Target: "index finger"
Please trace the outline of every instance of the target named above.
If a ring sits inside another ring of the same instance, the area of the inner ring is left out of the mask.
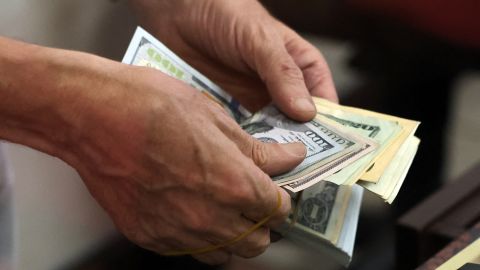
[[[242,207],[242,213],[246,218],[258,223],[264,219],[268,219],[265,225],[271,228],[275,228],[281,225],[285,221],[289,214],[291,209],[291,197],[285,190],[277,186],[269,176],[255,166],[256,168],[255,173],[251,175],[254,179],[253,180],[252,193],[254,194],[253,198],[257,198],[245,203]]]
[[[286,49],[296,64],[302,71],[305,83],[311,95],[325,98],[338,103],[338,96],[334,84],[330,69],[326,61],[320,51],[315,47],[291,29],[282,24],[281,26],[284,30],[284,37]]]

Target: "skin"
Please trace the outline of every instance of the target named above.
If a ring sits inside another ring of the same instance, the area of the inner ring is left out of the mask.
[[[140,246],[161,253],[176,250],[201,248],[230,240],[248,229],[275,209],[277,204],[277,194],[281,195],[282,205],[267,224],[238,243],[207,254],[194,255],[198,260],[211,264],[226,263],[232,254],[244,257],[258,256],[267,248],[270,242],[269,230],[283,222],[290,210],[289,195],[273,183],[269,175],[275,175],[292,169],[304,159],[306,149],[299,143],[282,145],[261,143],[246,133],[217,105],[186,84],[151,69],[130,66],[89,54],[31,45],[0,37],[0,139],[25,145],[60,158],[77,170],[92,195],[108,213],[120,231]],[[224,0],[166,1],[130,1],[137,14],[143,14],[142,24],[202,72],[219,83],[250,109],[260,108],[270,97],[289,116],[298,120],[310,120],[315,114],[310,95],[320,95],[336,101],[336,96],[328,69],[320,53],[291,30],[272,18],[255,0],[228,1]],[[238,16],[238,10],[247,10],[246,15]]]
[[[184,59],[229,92],[245,106],[252,111],[258,110],[272,100],[284,112],[292,118],[301,121],[311,120],[315,114],[315,108],[311,100],[312,95],[322,97],[338,102],[330,71],[325,60],[318,50],[292,30],[274,18],[255,0],[180,0],[176,1],[164,0],[131,0],[130,2],[141,24]]]

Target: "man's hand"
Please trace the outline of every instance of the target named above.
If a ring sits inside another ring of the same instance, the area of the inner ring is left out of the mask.
[[[269,243],[269,228],[283,222],[290,209],[290,198],[284,190],[276,186],[268,175],[278,174],[293,168],[301,162],[306,154],[304,146],[300,143],[285,145],[261,143],[246,133],[220,107],[189,86],[152,69],[129,66],[86,54],[38,47],[0,38],[0,138],[27,145],[60,158],[68,163],[78,171],[93,196],[112,218],[119,230],[135,243],[159,253],[180,250],[192,250],[226,242],[241,234],[275,210],[280,192],[282,204],[268,224],[237,243],[214,252],[195,256],[199,260],[213,264],[225,262],[232,253],[244,257],[256,256],[265,250]]]
[[[161,253],[174,250],[197,249],[225,242],[243,233],[274,210],[277,204],[279,191],[282,198],[282,205],[267,226],[277,225],[284,221],[290,209],[290,198],[283,189],[276,186],[267,174],[275,175],[291,169],[300,163],[306,154],[302,143],[286,145],[261,143],[243,131],[222,108],[189,86],[153,70],[130,67],[125,67],[111,78],[122,82],[103,86],[102,91],[112,91],[112,95],[124,97],[109,99],[105,117],[93,118],[91,128],[99,130],[87,136],[97,146],[84,148],[81,152],[87,154],[81,160],[83,170],[79,170],[93,194],[108,211],[121,231],[133,241],[144,247]],[[263,227],[238,243],[215,252],[194,257],[208,263],[221,263],[227,261],[231,253],[244,257],[256,256],[265,250],[269,243],[269,227]],[[104,150],[93,154],[88,154],[91,148]]]
[[[300,121],[310,120],[315,114],[315,109],[311,99],[311,95],[323,97],[334,101],[338,100],[327,64],[319,51],[292,30],[275,19],[255,0],[143,0],[130,0],[143,26],[155,35],[189,63],[195,67],[234,96],[248,109],[255,111],[267,104],[271,98],[278,107],[289,116]]]

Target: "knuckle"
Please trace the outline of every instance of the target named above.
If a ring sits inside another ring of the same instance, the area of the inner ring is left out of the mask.
[[[268,162],[270,157],[269,158],[269,154],[268,149],[266,144],[258,141],[256,139],[252,138],[253,142],[251,155],[253,160],[256,165],[260,167],[264,167]]]
[[[257,208],[264,205],[264,201],[262,200],[270,190],[273,183],[269,176],[259,169],[252,169],[251,166],[246,166],[239,169],[237,173],[233,173],[232,176],[236,179],[231,183],[234,187],[229,187],[223,196],[228,202],[232,202],[236,205],[240,204],[244,207],[253,207]]]
[[[245,204],[250,204],[256,200],[257,198],[255,191],[255,186],[256,184],[255,177],[252,176],[252,172],[250,170],[251,166],[244,166],[240,165],[239,167],[235,169],[230,172],[230,176],[233,180],[228,183],[229,186],[224,187],[223,189],[226,199],[233,202],[236,204],[240,203]]]
[[[251,187],[247,181],[242,181],[242,182],[238,184],[234,190],[232,190],[233,192],[232,196],[234,200],[238,202],[247,203],[251,202],[255,200],[253,191]]]
[[[332,80],[332,75],[329,69],[321,66],[320,64],[315,64],[309,71],[309,78],[313,78],[312,87],[314,87],[319,84],[326,81]]]
[[[260,170],[259,170],[251,175],[255,184],[256,190],[262,198],[270,198],[273,194],[274,192],[276,195],[276,185],[271,178],[267,174]]]
[[[258,172],[251,174],[251,180],[254,185],[252,188],[251,196],[254,201],[251,202],[254,203],[255,207],[259,212],[263,212],[267,207],[268,209],[271,202],[272,192],[272,187],[276,187],[275,186],[270,177],[262,171],[258,169]]]
[[[265,213],[270,212],[276,203],[277,194],[276,191],[276,184],[273,183],[270,177],[263,172],[259,170],[258,172],[251,175],[252,179],[251,180],[255,185],[252,191],[252,195],[254,200],[251,205],[255,208],[259,215],[265,215]]]
[[[212,100],[208,99],[209,107],[209,109],[212,115],[214,115],[218,120],[219,121],[227,121],[231,119],[231,118],[223,106],[218,103]]]
[[[304,79],[303,74],[299,68],[297,66],[290,62],[281,62],[279,66],[280,71],[285,78],[289,80],[296,81],[303,81]]]
[[[278,211],[278,215],[279,215],[281,219],[286,219],[290,213],[291,211],[291,200],[288,196],[286,200],[285,198],[283,203],[282,201],[282,205],[283,204]]]
[[[286,196],[282,196],[282,203],[279,209],[277,209],[274,216],[270,219],[269,223],[269,227],[274,228],[284,223],[291,212],[291,199],[288,195]]]

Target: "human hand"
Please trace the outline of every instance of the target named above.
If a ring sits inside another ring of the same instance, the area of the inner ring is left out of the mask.
[[[292,30],[268,14],[257,0],[237,0],[233,1],[217,0],[161,0],[157,1],[143,0],[130,0],[142,25],[159,38],[190,64],[228,91],[248,109],[255,111],[266,105],[272,99],[277,106],[290,117],[302,121],[310,120],[315,114],[315,109],[311,99],[311,95],[323,97],[334,101],[338,100],[329,69],[324,59],[318,50]]]
[[[67,161],[76,168],[92,194],[107,211],[120,231],[136,244],[161,254],[168,251],[197,249],[225,242],[243,233],[274,210],[277,206],[278,196],[280,191],[282,204],[268,224],[237,243],[214,252],[193,256],[199,260],[211,264],[223,263],[233,254],[244,257],[256,256],[265,250],[269,244],[269,228],[284,221],[290,209],[290,197],[284,190],[275,185],[267,174],[275,175],[293,168],[302,161],[306,153],[304,146],[300,143],[286,145],[262,143],[247,134],[238,125],[222,108],[189,86],[154,70],[143,68],[120,65],[111,69],[107,76],[89,76],[95,79],[86,84],[94,92],[85,104],[81,132],[76,138],[77,146]]]
[[[226,242],[241,234],[277,209],[278,195],[281,195],[281,205],[267,224],[240,241],[211,253],[195,255],[198,260],[213,264],[225,262],[231,254],[248,257],[260,254],[269,244],[269,228],[283,221],[290,209],[290,198],[284,190],[276,186],[267,174],[279,174],[293,168],[303,160],[307,150],[301,143],[282,145],[261,143],[243,131],[233,119],[218,105],[187,85],[153,69],[129,66],[87,54],[29,45],[0,37],[0,139],[23,144],[60,158],[77,170],[91,193],[108,213],[120,231],[135,243],[159,253],[178,250],[192,250]]]

